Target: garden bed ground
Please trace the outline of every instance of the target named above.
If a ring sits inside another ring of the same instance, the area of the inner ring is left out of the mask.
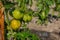
[[[43,25],[39,25],[35,23],[36,19],[35,17],[33,20],[32,18],[32,21],[28,24],[28,28],[34,33],[35,33],[41,37],[43,38],[41,39],[46,40],[44,39],[49,40],[60,40],[60,18],[58,21],[54,20],[53,23],[48,23],[48,25],[47,26]],[[43,36],[44,37],[42,37],[42,36]]]

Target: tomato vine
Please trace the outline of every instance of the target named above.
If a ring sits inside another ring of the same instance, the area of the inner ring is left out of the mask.
[[[12,0],[12,1],[11,0],[1,0],[5,8],[4,15],[5,15],[5,21],[7,23],[7,26],[9,26],[10,29],[10,22],[11,22],[11,20],[15,19],[21,21],[21,26],[23,29],[24,27],[26,27],[26,23],[29,23],[33,19],[33,17],[38,17],[37,23],[41,24],[48,23],[49,22],[49,20],[51,20],[51,17],[57,17],[58,18],[60,17],[60,13],[56,16],[55,15],[52,15],[53,13],[49,14],[50,9],[53,9],[54,11],[57,11],[60,12],[60,0],[34,0],[34,1],[36,1],[35,7],[36,6],[36,11],[35,11],[30,8],[33,6],[33,0]],[[13,31],[12,27],[10,30],[9,29],[7,34],[9,38],[8,39],[9,40],[10,36],[13,36],[14,38],[17,38],[18,40],[21,40],[18,38],[18,35],[19,37],[25,38],[25,37],[31,36],[29,35],[27,36],[27,35],[25,35],[24,33],[28,34],[29,32],[27,32],[27,33],[25,32],[23,33],[23,32],[21,33],[20,32],[18,33],[19,32]],[[33,38],[35,38],[34,35],[32,34],[33,36],[32,36],[32,40],[35,40]],[[22,16],[23,15],[23,17],[21,17],[21,19],[20,19],[20,16]],[[10,32],[12,32],[12,34],[10,35]],[[51,6],[55,5],[54,7]],[[14,34],[16,37],[14,37]],[[24,35],[23,37],[21,36]],[[23,25],[24,27],[22,27]],[[25,39],[22,39],[25,40]],[[16,10],[18,10],[16,11]],[[15,10],[15,11],[14,11]],[[12,18],[12,19],[11,18]],[[49,18],[50,18],[50,19]],[[10,19],[10,20],[9,19]],[[20,30],[20,29],[19,29]],[[11,31],[12,30],[12,31]],[[18,31],[18,30],[17,30]],[[15,32],[16,32],[16,33]],[[15,35],[16,34],[16,35]],[[21,34],[21,35],[20,35]],[[20,35],[20,36],[19,35]],[[37,39],[36,40],[37,40]]]

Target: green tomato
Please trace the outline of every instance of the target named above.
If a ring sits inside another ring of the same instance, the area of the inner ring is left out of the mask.
[[[23,15],[19,10],[15,9],[12,13],[13,13],[13,17],[16,19],[20,19],[24,16]]]
[[[28,15],[29,14],[25,14],[23,18],[24,21],[27,22],[32,20],[32,16]]]
[[[41,19],[45,19],[46,18],[44,10],[41,14]]]

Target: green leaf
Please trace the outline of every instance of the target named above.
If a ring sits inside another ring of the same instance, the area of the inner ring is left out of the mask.
[[[45,11],[44,9],[46,17],[48,16],[49,12],[49,8],[47,7],[45,7]]]
[[[48,4],[50,6],[54,4],[54,0],[45,0],[46,4]]]
[[[44,6],[43,8],[43,3],[42,5],[41,3],[37,5],[38,9],[38,11],[39,11],[43,10]]]
[[[58,4],[56,8],[57,11],[60,11],[60,4]]]
[[[54,1],[58,4],[60,4],[60,0],[56,0]]]
[[[7,24],[7,25],[11,24],[9,22],[8,16],[6,12],[4,12],[5,17],[5,21]]]
[[[14,7],[14,4],[10,2],[6,2],[4,5],[6,9],[10,9],[13,5]]]
[[[33,4],[32,0],[29,0],[29,5],[32,6],[32,2]]]

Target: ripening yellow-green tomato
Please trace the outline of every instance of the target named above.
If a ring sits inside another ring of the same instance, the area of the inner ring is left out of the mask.
[[[19,10],[15,9],[12,13],[14,18],[17,19],[21,19],[23,16],[23,12],[22,14]]]
[[[19,27],[20,29],[21,23],[19,20],[12,19],[14,20],[12,20],[10,25],[13,30],[17,30]]]

